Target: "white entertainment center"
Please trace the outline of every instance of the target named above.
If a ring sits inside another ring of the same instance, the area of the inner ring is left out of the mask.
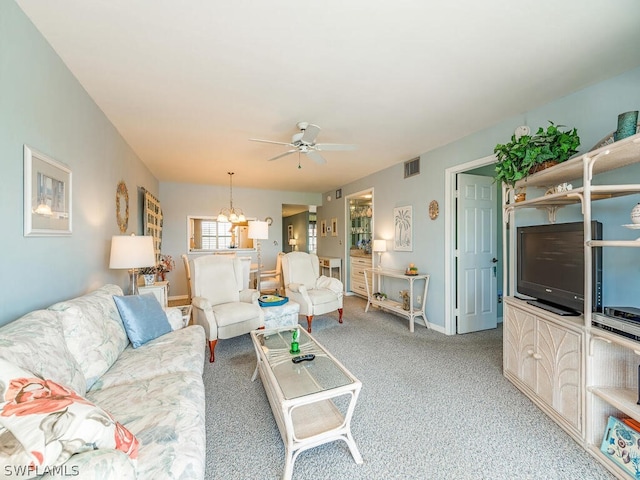
[[[592,240],[591,224],[592,202],[640,193],[640,184],[620,184],[610,185],[594,184],[594,178],[602,173],[640,163],[640,134],[636,134],[532,175],[517,183],[515,189],[526,187],[528,200],[513,203],[513,189],[504,189],[503,222],[511,228],[504,228],[503,240],[505,264],[504,278],[508,280],[504,311],[504,375],[618,478],[633,478],[600,450],[609,417],[629,417],[640,422],[638,382],[640,358],[640,342],[606,330],[592,326],[592,299],[590,294],[584,294],[584,314],[571,317],[556,315],[515,298],[515,218],[517,210],[542,207],[548,211],[549,221],[553,224],[558,207],[574,204],[581,205],[584,227],[585,292],[592,292],[592,248],[640,248],[640,240]],[[582,180],[582,187],[556,192],[552,187]],[[634,264],[640,264],[640,249],[632,252]],[[531,198],[532,190],[542,189],[539,196]]]

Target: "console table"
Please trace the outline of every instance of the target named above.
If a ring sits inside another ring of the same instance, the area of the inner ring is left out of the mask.
[[[414,332],[414,321],[416,317],[422,317],[426,327],[430,328],[426,314],[426,299],[428,290],[430,274],[406,275],[403,271],[381,268],[369,268],[365,270],[365,283],[367,294],[367,305],[364,312],[367,312],[371,304],[409,318],[409,324],[410,332]],[[376,277],[378,277],[378,284],[379,286],[381,277],[387,277],[401,279],[408,282],[409,300],[409,310],[404,310],[401,302],[398,302],[390,299],[378,300],[373,297],[373,289],[376,284]],[[419,307],[415,309],[414,283],[417,281],[424,281],[424,289],[421,298]],[[369,285],[369,276],[371,276],[371,285]]]
[[[320,275],[324,274],[325,269],[328,270],[329,277],[333,277],[333,269],[337,267],[338,273],[338,279],[342,282],[341,267],[341,258],[319,257]]]

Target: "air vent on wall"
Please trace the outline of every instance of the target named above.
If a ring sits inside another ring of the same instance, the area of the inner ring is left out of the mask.
[[[404,163],[404,178],[407,178],[416,175],[420,173],[420,156],[410,160]]]

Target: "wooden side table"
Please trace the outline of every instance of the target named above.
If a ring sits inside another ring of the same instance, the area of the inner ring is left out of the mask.
[[[138,293],[142,295],[150,293],[154,294],[163,308],[168,308],[168,281],[161,281],[148,286],[138,286]]]

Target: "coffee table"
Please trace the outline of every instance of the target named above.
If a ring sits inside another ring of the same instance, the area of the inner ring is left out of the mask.
[[[251,337],[257,354],[257,365],[251,381],[254,381],[259,373],[278,427],[285,446],[285,465],[282,480],[291,480],[295,460],[302,451],[336,440],[342,440],[346,443],[356,463],[361,464],[363,460],[350,430],[350,423],[362,384],[333,356],[299,325],[294,327],[251,331]],[[300,353],[290,354],[290,346],[294,329],[298,331]],[[296,363],[291,362],[293,357],[310,353],[315,355],[315,360]]]

